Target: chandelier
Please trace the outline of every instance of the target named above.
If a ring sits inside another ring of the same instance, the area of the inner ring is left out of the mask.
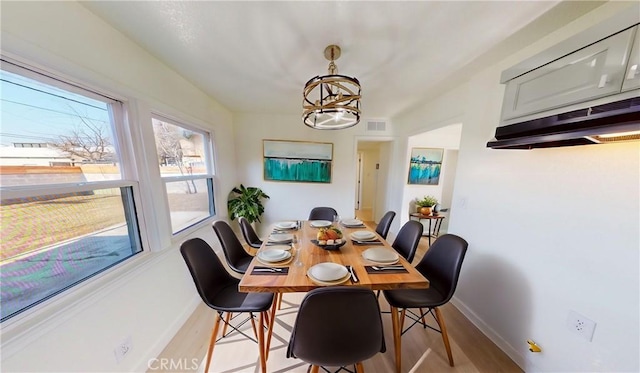
[[[305,125],[315,129],[342,129],[352,127],[360,121],[360,107],[361,89],[359,81],[355,78],[339,75],[337,67],[334,61],[340,57],[341,51],[340,47],[336,45],[330,45],[325,48],[324,53],[325,58],[330,61],[328,69],[328,75],[314,77],[305,84],[303,95],[303,120]]]

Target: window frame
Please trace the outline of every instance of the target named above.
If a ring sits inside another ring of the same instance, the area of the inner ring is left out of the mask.
[[[197,120],[184,120],[159,112],[161,111],[151,109],[149,125],[151,129],[153,149],[153,153],[157,155],[157,147],[155,141],[155,132],[153,128],[154,119],[185,129],[195,132],[203,136],[204,155],[207,172],[202,174],[190,175],[163,176],[160,171],[160,167],[159,160],[155,157],[155,163],[162,185],[163,198],[166,204],[166,216],[171,232],[171,241],[176,242],[191,232],[200,228],[215,219],[218,212],[216,194],[215,149],[213,131],[197,124],[192,124]],[[167,183],[183,181],[188,181],[191,180],[205,180],[207,183],[207,190],[210,197],[208,202],[209,208],[209,215],[188,226],[175,230],[171,220],[171,207],[169,203],[167,188]]]
[[[65,310],[69,304],[69,299],[80,301],[89,294],[85,289],[109,286],[112,282],[104,283],[103,277],[112,278],[113,273],[145,263],[152,251],[149,238],[154,228],[145,224],[145,207],[138,176],[141,165],[136,160],[135,146],[136,136],[129,122],[130,109],[127,99],[93,88],[90,84],[78,83],[75,79],[56,72],[52,69],[33,66],[30,62],[0,53],[0,69],[66,91],[103,102],[107,104],[110,130],[114,149],[118,157],[120,180],[108,180],[79,182],[6,186],[0,187],[3,199],[25,198],[35,196],[75,193],[105,189],[129,189],[131,198],[122,201],[126,216],[128,210],[136,218],[137,236],[132,238],[140,244],[139,251],[119,261],[100,269],[44,298],[37,301],[2,321],[2,327],[13,329],[26,322],[34,321],[35,315],[52,315]],[[55,304],[59,306],[50,312],[43,309]]]

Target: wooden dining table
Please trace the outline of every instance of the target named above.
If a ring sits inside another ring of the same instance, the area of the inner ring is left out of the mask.
[[[404,267],[402,271],[390,270],[373,271],[371,267],[381,265],[366,259],[361,255],[367,249],[373,247],[384,247],[390,250],[394,250],[388,242],[381,237],[372,229],[365,226],[355,227],[346,227],[338,223],[335,226],[342,231],[345,244],[336,250],[327,250],[313,242],[320,228],[313,227],[310,221],[301,221],[298,228],[287,230],[272,230],[278,233],[289,233],[295,236],[290,251],[292,255],[291,259],[281,264],[265,264],[255,256],[239,284],[239,290],[243,292],[269,292],[278,293],[307,292],[313,289],[328,285],[315,282],[306,275],[312,266],[325,262],[330,262],[352,267],[358,281],[357,283],[351,278],[337,285],[346,286],[360,286],[375,290],[429,288],[429,281],[400,255],[398,263]],[[374,233],[379,244],[358,243],[351,240],[351,232],[365,230]],[[254,267],[264,267],[275,268],[277,272],[254,271]],[[258,252],[268,250],[271,244],[266,238]]]

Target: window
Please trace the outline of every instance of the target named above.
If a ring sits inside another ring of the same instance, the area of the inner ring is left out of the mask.
[[[124,178],[128,167],[122,155],[131,146],[117,139],[126,138],[122,102],[2,60],[0,79],[2,93],[0,111],[2,126],[0,150],[1,230],[0,235],[1,317],[3,321],[141,252],[142,248],[135,203],[138,190],[137,182]]]
[[[152,119],[152,123],[160,172],[165,187],[170,213],[172,233],[175,234],[214,215],[215,211],[214,202],[211,141],[210,134],[204,131],[174,122],[155,115]]]

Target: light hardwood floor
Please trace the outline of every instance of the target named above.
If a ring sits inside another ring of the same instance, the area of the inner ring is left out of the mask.
[[[455,363],[454,367],[449,366],[440,333],[415,326],[402,337],[402,359],[403,373],[436,372],[523,372],[520,368],[450,303],[441,308],[444,315]],[[191,371],[202,372],[204,368],[204,359],[214,318],[214,311],[201,303],[160,355],[154,366],[148,372],[179,372]],[[294,322],[298,306],[305,294],[301,293],[284,294],[281,310],[276,313],[276,322],[267,366],[269,372],[279,373],[284,372],[305,373],[308,366],[300,360],[286,358],[286,351],[291,329]],[[218,341],[215,347],[209,372],[231,373],[244,372],[259,372],[257,345],[240,335],[234,333]],[[387,350],[364,362],[365,371],[371,373],[385,373],[394,371],[394,355],[390,314],[382,314]],[[428,249],[427,238],[422,238],[414,263],[417,263]],[[382,295],[380,301],[382,311],[390,310]],[[253,334],[248,323],[244,328],[249,335]],[[162,360],[166,362],[163,370],[160,364]],[[368,226],[375,227],[375,223],[367,222]],[[196,370],[193,361],[199,366]]]

